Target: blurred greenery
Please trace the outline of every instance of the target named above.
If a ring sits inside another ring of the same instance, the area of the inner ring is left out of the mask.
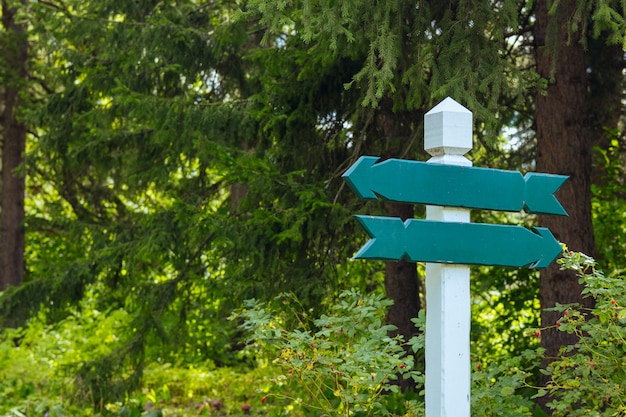
[[[534,98],[547,84],[533,70],[533,2],[516,0],[489,2],[448,1],[334,2],[238,0],[62,0],[30,1],[8,0],[0,3],[3,19],[10,7],[28,30],[29,75],[21,83],[18,117],[28,128],[27,148],[19,175],[26,176],[25,282],[0,292],[0,416],[60,416],[320,415],[423,415],[423,311],[416,317],[417,337],[395,336],[386,314],[393,301],[386,298],[386,263],[350,259],[367,237],[351,215],[388,213],[387,202],[358,200],[340,177],[358,156],[367,154],[423,160],[423,114],[448,95],[473,111],[475,146],[468,156],[476,166],[530,171],[535,161]],[[596,391],[623,392],[620,307],[626,303],[619,277],[626,266],[623,121],[597,134],[609,143],[595,149],[602,179],[593,184],[593,217],[599,264],[580,254],[565,253],[565,267],[593,270],[582,278],[597,301],[596,319],[581,321],[575,306],[558,307],[571,312],[558,329],[582,335],[576,353],[566,351],[547,370],[556,382],[544,392],[537,387],[541,359],[539,274],[529,269],[478,267],[472,268],[472,415],[541,416],[533,397],[550,394],[555,415],[566,415],[580,402],[589,413],[623,412],[621,402]],[[624,5],[616,1],[582,2],[572,22],[593,22],[586,32],[600,53],[606,42],[619,43],[625,32]],[[472,221],[533,226],[538,220],[530,214],[472,212]],[[0,94],[15,78],[3,52],[13,46],[4,19],[0,29]],[[416,385],[412,391],[398,389],[403,377]],[[615,368],[601,382],[597,369]],[[416,205],[415,216],[423,218],[425,207]],[[424,265],[417,264],[418,279],[423,281]],[[619,121],[623,106],[612,115]]]

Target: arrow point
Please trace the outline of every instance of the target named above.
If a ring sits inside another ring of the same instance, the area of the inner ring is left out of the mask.
[[[530,267],[533,268],[546,268],[561,254],[563,249],[560,243],[556,240],[551,232],[548,228],[537,227],[531,229],[542,238],[538,245],[540,247],[539,251],[541,256],[540,259],[533,263]]]
[[[526,174],[524,178],[525,182],[524,209],[527,213],[542,214],[567,215],[566,211],[554,195],[556,192],[568,178],[568,176],[560,175],[536,173],[532,172]]]
[[[375,163],[380,159],[379,157],[365,156],[361,156],[342,176],[346,181],[352,190],[362,199],[377,199],[377,195],[372,191],[374,180],[374,173],[372,169]]]

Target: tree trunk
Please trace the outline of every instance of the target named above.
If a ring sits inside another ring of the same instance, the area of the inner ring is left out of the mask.
[[[592,226],[591,203],[591,141],[589,136],[588,101],[588,86],[584,49],[580,42],[580,32],[568,34],[567,20],[577,6],[575,0],[562,1],[555,15],[548,15],[548,0],[539,0],[536,4],[536,20],[534,32],[537,70],[542,77],[549,80],[547,91],[536,96],[537,171],[568,175],[569,177],[558,194],[558,198],[568,213],[568,217],[554,216],[540,216],[539,221],[541,225],[549,228],[558,240],[566,244],[570,250],[583,252],[593,256],[595,251]],[[589,306],[590,300],[581,298],[582,287],[578,282],[576,274],[571,271],[562,271],[554,265],[540,273],[541,324],[545,329],[541,336],[541,345],[546,349],[544,366],[558,354],[561,346],[574,344],[577,340],[575,335],[557,331],[554,326],[560,313],[544,311],[558,303],[579,303]]]
[[[417,334],[417,329],[411,319],[416,318],[420,309],[419,286],[419,281],[415,263],[404,261],[387,261],[385,264],[385,286],[387,297],[395,301],[388,313],[388,323],[395,325],[397,328],[396,334],[400,334],[404,336],[406,341]],[[414,210],[412,205],[395,203],[386,203],[387,215],[390,217],[398,217],[404,220],[414,217]]]
[[[388,261],[385,267],[385,287],[388,298],[392,299],[394,303],[388,314],[388,323],[397,327],[396,334],[401,334],[407,340],[418,332],[411,320],[417,316],[421,307],[419,296],[419,282],[416,265],[405,261]],[[411,133],[411,124],[404,120],[411,117],[404,114],[397,114],[392,111],[392,100],[383,100],[377,118],[376,135],[380,137],[385,144],[385,149],[381,151],[383,158],[399,157],[406,151],[407,143]],[[404,220],[414,217],[414,206],[409,204],[385,202],[386,214],[391,217],[399,217]]]
[[[417,317],[421,306],[419,294],[420,284],[415,263],[404,261],[386,261],[385,266],[385,288],[387,297],[394,302],[388,313],[387,322],[397,327],[397,331],[391,332],[391,336],[402,335],[406,341],[419,332],[412,320]],[[377,118],[376,135],[381,138],[385,148],[382,152],[383,158],[399,157],[407,151],[408,139],[411,134],[411,124],[407,121],[413,116],[405,113],[397,114],[392,111],[392,104],[390,100],[383,100]],[[398,217],[404,220],[414,217],[414,205],[408,204],[385,202],[386,216],[393,217]],[[410,379],[405,380],[399,379],[397,384],[403,389],[411,389],[415,387],[414,381]]]
[[[21,86],[26,77],[27,53],[27,41],[24,27],[15,21],[16,9],[10,8],[4,0],[2,6],[2,22],[6,32],[9,46],[2,51],[9,73],[5,87],[3,100],[4,108],[3,112],[2,151],[2,163],[0,231],[0,291],[11,285],[18,285],[22,283],[24,278],[24,205],[25,183],[24,176],[16,171],[22,162],[26,139],[26,128],[17,118],[16,114]]]

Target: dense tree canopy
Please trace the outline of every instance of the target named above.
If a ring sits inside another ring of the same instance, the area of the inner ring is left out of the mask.
[[[267,300],[288,291],[311,316],[327,312],[346,288],[385,295],[395,301],[386,318],[406,340],[419,333],[412,320],[422,308],[421,267],[404,262],[350,262],[350,257],[367,238],[351,216],[362,211],[405,217],[422,216],[424,207],[359,200],[347,190],[340,175],[362,154],[423,160],[423,113],[449,95],[474,113],[475,146],[470,156],[476,165],[564,173],[572,178],[562,198],[572,216],[549,224],[573,250],[589,252],[614,271],[626,267],[622,192],[624,61],[626,30],[624,5],[618,2],[542,1],[407,1],[375,2],[249,1],[63,0],[24,2],[2,1],[3,22],[0,58],[2,163],[0,256],[0,326],[23,326],[38,313],[51,325],[81,311],[104,310],[106,317],[125,317],[110,350],[81,359],[72,368],[81,389],[95,405],[117,401],[140,386],[145,369],[154,363],[234,365],[241,362],[243,340],[236,320],[225,320],[248,299]],[[475,268],[473,283],[475,302],[474,348],[495,357],[518,353],[535,342],[524,336],[525,328],[539,325],[538,299],[546,306],[581,301],[574,274],[562,281],[556,268],[541,275],[527,270]],[[537,218],[476,212],[474,220],[536,224]],[[541,338],[552,356],[563,342],[556,331]],[[14,218],[9,209],[20,195],[26,206]],[[7,232],[26,239],[25,250],[10,242]],[[541,316],[543,326],[554,325],[553,313]],[[503,132],[515,132],[515,145],[510,145]],[[8,246],[24,259],[4,255]],[[606,112],[594,109],[599,103],[607,103]]]

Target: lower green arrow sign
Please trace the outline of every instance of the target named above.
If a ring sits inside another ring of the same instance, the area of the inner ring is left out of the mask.
[[[499,225],[475,223],[460,223],[410,219],[403,222],[400,218],[357,215],[358,219],[365,228],[371,238],[354,257],[360,259],[401,260],[443,263],[509,266],[516,267],[529,266],[533,268],[546,268],[561,253],[562,247],[547,228],[534,228],[532,231],[520,226]]]

